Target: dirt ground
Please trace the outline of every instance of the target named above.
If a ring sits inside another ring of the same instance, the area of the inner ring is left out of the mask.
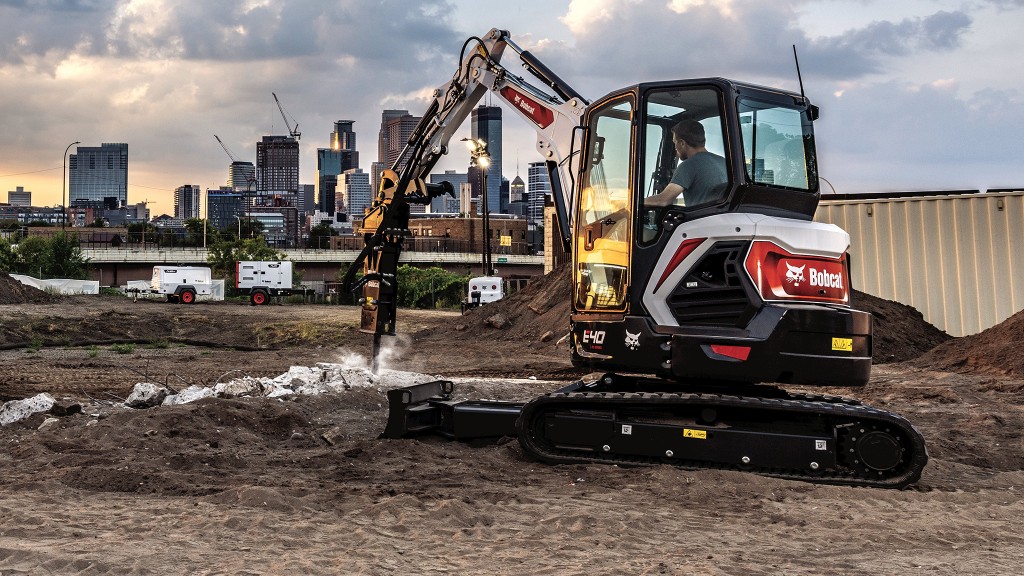
[[[434,439],[378,440],[387,416],[383,387],[356,387],[344,393],[288,399],[207,399],[183,405],[135,411],[118,406],[137,382],[157,382],[179,390],[191,384],[209,385],[242,375],[275,377],[294,365],[351,361],[369,353],[369,337],[358,332],[355,308],[310,305],[252,307],[238,303],[166,304],[108,296],[49,298],[11,294],[0,279],[0,400],[20,399],[42,392],[81,403],[82,410],[41,431],[42,414],[0,429],[0,574],[951,574],[1019,574],[1024,561],[1023,504],[1019,495],[1024,488],[1024,373],[1015,350],[1024,342],[1024,319],[1016,317],[976,337],[952,339],[926,324],[912,308],[864,297],[862,306],[876,312],[876,350],[887,342],[868,386],[853,390],[828,389],[907,416],[926,437],[930,458],[920,483],[903,491],[822,486],[733,472],[581,465],[548,466],[525,458],[515,440],[477,446]],[[462,314],[400,310],[399,332],[385,367],[455,378],[460,396],[523,400],[582,376],[569,364],[560,282],[538,283],[504,304]]]

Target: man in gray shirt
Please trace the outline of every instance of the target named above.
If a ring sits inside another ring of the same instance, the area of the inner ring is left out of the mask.
[[[672,127],[671,131],[676,154],[682,161],[675,171],[670,183],[658,194],[645,198],[644,202],[646,207],[664,207],[675,204],[693,206],[715,200],[720,190],[715,187],[728,182],[725,159],[706,150],[705,146],[706,142],[704,128],[699,122],[692,120],[683,120]]]

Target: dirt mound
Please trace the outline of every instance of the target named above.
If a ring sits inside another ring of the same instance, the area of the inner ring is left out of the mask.
[[[977,334],[948,341],[918,358],[913,364],[921,368],[966,374],[986,374],[1024,377],[1024,356],[1019,352],[1024,339],[1024,311],[1020,311],[999,324]]]
[[[455,338],[459,340],[497,337],[502,340],[539,344],[547,334],[545,341],[560,339],[569,332],[569,324],[571,288],[570,268],[568,266],[532,282],[524,289],[499,302],[491,304],[467,313],[463,329]],[[927,322],[920,311],[910,306],[855,291],[853,298],[856,307],[872,314],[874,318],[874,363],[879,364],[906,361],[915,358],[950,339],[949,335]]]
[[[0,304],[48,303],[57,301],[59,297],[30,286],[25,285],[18,281],[6,273],[0,273]]]
[[[468,312],[466,316],[465,330],[461,331],[463,338],[493,337],[496,326],[506,325],[500,339],[533,342],[539,342],[542,336],[550,332],[551,339],[556,340],[568,334],[569,326],[571,285],[570,266],[565,267],[531,282],[523,289],[502,300]],[[504,318],[507,323],[495,318]]]
[[[852,298],[854,307],[872,314],[874,321],[874,340],[873,363],[878,364],[901,362],[914,359],[952,338],[950,335],[927,322],[916,308],[898,302],[887,300],[854,290]]]

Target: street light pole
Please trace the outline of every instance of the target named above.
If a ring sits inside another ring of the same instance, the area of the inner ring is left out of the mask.
[[[464,138],[462,141],[466,142],[471,154],[471,166],[481,168],[482,182],[482,188],[481,195],[484,244],[483,251],[483,276],[493,276],[494,272],[491,261],[489,214],[487,191],[487,171],[490,161],[486,140],[480,139],[472,139]]]
[[[67,215],[66,196],[66,190],[67,168],[66,169],[68,150],[73,146],[81,143],[77,141],[68,145],[65,151],[63,158],[62,189],[62,231],[66,226]]]

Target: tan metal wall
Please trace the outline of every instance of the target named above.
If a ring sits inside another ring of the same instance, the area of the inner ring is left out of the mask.
[[[903,198],[831,201],[824,197],[814,219],[818,221],[834,223],[851,235],[852,282],[855,289],[912,306],[919,310],[927,321],[954,336],[974,334],[1001,322],[1024,307],[1024,191]]]

